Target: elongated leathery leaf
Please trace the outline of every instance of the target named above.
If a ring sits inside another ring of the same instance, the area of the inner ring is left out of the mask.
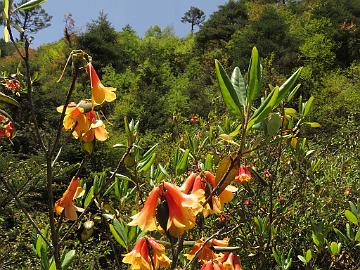
[[[278,98],[279,89],[280,88],[276,87],[274,89],[267,97],[262,103],[256,111],[255,111],[250,120],[247,127],[248,130],[255,124],[259,122],[265,118],[272,110],[275,106],[277,98]]]
[[[5,102],[3,103],[11,104],[17,106],[19,106],[19,103],[14,99],[0,92],[0,102]]]
[[[255,100],[259,93],[260,92],[262,75],[261,74],[261,68],[258,51],[256,47],[255,46],[252,50],[251,60],[250,61],[248,74],[249,78],[248,82],[247,93],[246,91],[247,98],[250,104]]]
[[[242,115],[242,106],[240,102],[240,93],[236,92],[227,74],[222,66],[218,60],[215,60],[216,73],[220,88],[225,104],[231,112],[238,116]]]
[[[245,82],[241,73],[239,67],[235,67],[232,74],[231,78],[231,82],[234,88],[234,89],[238,96],[240,104],[243,106],[245,106],[246,102],[246,87]]]
[[[48,0],[31,0],[27,2],[18,7],[17,10],[24,10],[33,8],[40,5],[41,4],[46,1]]]
[[[302,67],[295,72],[281,85],[279,89],[279,93],[275,106],[279,105],[280,104],[282,100],[284,100],[287,94],[295,87],[301,87],[299,86],[295,86],[295,84],[301,73]]]

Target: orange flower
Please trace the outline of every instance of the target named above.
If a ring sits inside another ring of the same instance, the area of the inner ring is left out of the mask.
[[[200,270],[225,270],[224,266],[220,263],[214,262],[205,262],[202,266]]]
[[[156,209],[160,195],[162,191],[163,190],[158,187],[154,187],[152,191],[150,193],[141,211],[135,215],[130,218],[134,219],[127,225],[131,226],[135,226],[137,225],[142,229],[140,230],[145,230],[152,231],[157,229],[156,218]]]
[[[165,254],[165,247],[157,242],[156,240],[150,237],[141,237],[136,243],[133,249],[130,253],[126,254],[123,260],[124,263],[131,264],[131,270],[156,270],[162,267],[166,267],[170,266],[171,261]]]
[[[86,105],[86,101],[80,101],[77,105],[73,101],[67,106],[63,123],[65,131],[66,130],[74,129],[73,134],[74,138],[81,138],[83,141],[88,142],[93,141],[95,138],[100,141],[105,141],[108,137],[108,132],[106,131],[104,123],[100,120],[96,120],[96,114],[94,110],[88,112],[84,112],[82,106]],[[64,106],[59,106],[57,109],[58,112],[62,112]]]
[[[240,260],[237,255],[231,252],[232,253],[226,253],[221,257],[218,260],[220,263],[221,261],[223,265],[225,270],[242,270],[242,268]]]
[[[252,179],[250,171],[250,167],[249,167],[242,165],[241,165],[239,169],[238,175],[235,177],[235,181],[242,184],[245,183],[249,182]]]
[[[117,89],[116,88],[110,87],[105,87],[101,82],[92,64],[88,62],[87,67],[87,72],[89,75],[91,81],[92,95],[92,101],[93,105],[95,101],[96,104],[102,104],[104,101],[111,102],[116,99],[116,94],[113,92]]]
[[[2,137],[11,138],[15,132],[16,130],[12,121],[9,121],[9,120],[6,116],[2,115],[0,115],[0,138]]]
[[[167,224],[167,229],[172,236],[180,236],[186,231],[193,228],[196,222],[196,215],[202,211],[202,207],[199,201],[203,196],[203,192],[196,192],[189,195],[182,193],[180,189],[176,186],[165,181],[164,186],[166,190],[164,194],[168,207],[169,211],[169,216]]]
[[[65,217],[70,220],[75,220],[77,219],[77,215],[76,211],[80,211],[80,212],[84,210],[83,208],[76,207],[73,202],[73,200],[79,197],[83,194],[83,189],[79,187],[78,187],[80,180],[80,178],[75,178],[77,179],[72,179],[67,189],[64,193],[62,197],[55,202],[55,212],[59,215],[61,214],[64,209],[65,211]]]
[[[85,142],[89,142],[94,140],[95,138],[100,141],[105,141],[108,137],[108,133],[105,128],[105,126],[101,120],[96,120],[95,122],[90,125],[90,129],[84,134],[82,138]]]
[[[228,246],[228,239],[221,240],[213,239],[205,244],[201,251],[197,254],[197,259],[202,260],[209,260],[216,259],[217,255],[214,253],[213,246],[218,246],[223,247]],[[194,255],[203,245],[204,241],[202,239],[198,240],[197,240],[195,244],[189,253],[184,256],[186,256],[188,260],[192,260],[194,256]]]
[[[6,79],[3,84],[8,90],[15,91],[15,92],[19,90],[21,86],[19,81],[15,79]]]
[[[203,209],[199,202],[201,197],[203,196],[203,192],[201,191],[189,195],[185,194],[176,186],[165,181],[160,187],[155,187],[149,195],[142,210],[131,218],[134,219],[128,224],[132,226],[138,225],[143,230],[157,230],[156,217],[158,213],[158,221],[163,229],[169,232],[171,235],[176,237],[181,235],[186,231],[194,227],[196,220],[196,215]],[[157,205],[160,198],[161,200],[161,204]]]
[[[191,192],[193,193],[199,190],[203,190],[206,196],[208,196],[216,186],[215,175],[208,171],[204,171],[204,176],[206,177],[202,178],[199,174],[193,173],[192,172],[188,178],[185,181],[181,187],[181,190],[187,194]],[[211,205],[207,204],[203,209],[203,213],[206,218],[210,214],[215,213],[219,213],[224,209],[224,204],[230,202],[233,198],[234,194],[237,190],[236,186],[228,185],[224,190],[219,196],[214,195],[212,196]],[[206,199],[202,198],[203,202]]]

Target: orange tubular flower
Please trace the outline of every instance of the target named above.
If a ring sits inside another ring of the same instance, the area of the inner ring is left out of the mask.
[[[252,179],[250,171],[250,167],[249,167],[242,165],[241,165],[239,169],[238,175],[235,177],[235,181],[242,184],[247,183]]]
[[[126,254],[123,260],[124,263],[131,264],[131,270],[156,270],[162,267],[166,267],[170,266],[171,261],[165,254],[165,247],[162,245],[156,242],[156,240],[150,237],[141,237],[136,243],[133,249],[130,253]]]
[[[191,192],[193,193],[199,190],[204,190],[205,195],[209,195],[212,190],[216,187],[215,175],[208,171],[204,171],[204,176],[206,177],[202,178],[199,174],[193,173],[192,172],[188,178],[185,181],[181,187],[181,190],[187,194]],[[212,198],[211,205],[207,204],[203,209],[203,213],[206,218],[210,214],[215,213],[219,213],[224,209],[224,204],[229,202],[232,200],[237,189],[236,186],[228,185],[224,190],[219,196],[213,195]],[[201,199],[203,202],[204,198]]]
[[[202,266],[200,270],[225,270],[224,266],[220,263],[214,262],[205,262]]]
[[[156,209],[158,202],[160,196],[162,191],[159,187],[155,187],[150,193],[145,203],[143,208],[140,212],[130,218],[134,219],[127,225],[131,226],[135,226],[137,225],[142,229],[140,230],[145,230],[152,231],[157,229],[156,218]]]
[[[167,224],[167,229],[171,235],[176,237],[182,235],[186,231],[190,230],[195,226],[196,220],[196,215],[203,210],[199,200],[203,197],[203,193],[201,191],[189,195],[182,193],[178,187],[165,181],[164,186],[166,190],[164,194],[168,207],[169,211],[169,216]]]
[[[81,212],[85,209],[77,207],[73,204],[73,200],[81,196],[83,192],[82,188],[78,187],[80,180],[80,178],[75,178],[77,179],[72,179],[67,189],[61,198],[55,202],[55,207],[54,207],[56,214],[60,215],[64,209],[65,211],[65,217],[70,220],[75,220],[77,219],[77,215],[76,210]]]
[[[240,260],[237,255],[231,252],[232,253],[226,253],[221,257],[217,260],[221,262],[222,262],[223,265],[225,270],[242,270],[242,268]]]
[[[202,260],[210,260],[215,259],[218,257],[217,256],[213,250],[212,246],[218,246],[223,247],[228,246],[228,239],[221,240],[213,239],[205,244],[205,245],[202,249],[197,255],[197,259]],[[205,242],[201,239],[195,242],[195,244],[189,253],[184,256],[186,256],[188,260],[192,260],[195,254],[203,244]]]
[[[92,102],[98,104],[102,104],[104,101],[111,102],[116,99],[116,94],[113,92],[117,89],[116,88],[110,87],[105,87],[101,82],[92,64],[88,62],[87,67],[87,72],[89,75],[91,81],[92,95]]]
[[[188,195],[181,192],[180,188],[170,183],[166,182],[159,187],[155,187],[150,193],[142,210],[131,218],[134,219],[127,225],[134,226],[138,225],[143,230],[147,230],[151,231],[157,229],[156,217],[157,218],[162,228],[170,233],[170,235],[177,237],[195,226],[196,218],[197,214],[202,211],[202,207],[199,201],[203,196],[203,192],[201,191]],[[160,198],[162,203],[158,205]]]
[[[15,132],[16,130],[12,121],[9,121],[9,120],[6,116],[2,115],[0,115],[0,138],[2,137],[11,138]]]
[[[108,133],[105,128],[105,126],[101,120],[96,120],[95,122],[90,125],[90,129],[84,134],[82,138],[85,142],[89,142],[94,140],[95,138],[100,141],[105,141],[108,137]]]

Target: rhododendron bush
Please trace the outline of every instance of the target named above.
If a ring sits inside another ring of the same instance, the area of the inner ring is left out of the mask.
[[[307,250],[295,257],[291,250],[282,250],[278,247],[282,242],[291,241],[286,233],[280,230],[290,222],[294,207],[282,193],[299,198],[302,182],[296,182],[291,186],[282,184],[283,178],[291,175],[307,182],[309,177],[304,173],[305,169],[316,167],[316,160],[312,160],[303,129],[320,127],[318,123],[308,121],[314,97],[307,99],[298,96],[301,67],[279,85],[264,85],[261,58],[256,47],[252,49],[248,69],[243,76],[238,66],[229,75],[221,64],[221,59],[215,60],[214,78],[227,111],[221,122],[203,119],[193,114],[189,121],[196,127],[190,132],[182,134],[174,152],[160,154],[168,159],[157,158],[162,145],[142,145],[139,127],[143,124],[133,119],[124,118],[120,123],[108,120],[109,106],[121,97],[115,88],[102,82],[91,55],[82,49],[71,51],[59,81],[69,82],[67,93],[56,106],[50,109],[58,112],[58,119],[53,134],[43,134],[37,122],[35,105],[32,99],[35,80],[30,66],[29,43],[19,44],[14,38],[15,27],[11,19],[13,8],[10,1],[6,0],[4,7],[4,38],[14,45],[21,61],[19,69],[14,75],[4,74],[1,79],[0,106],[0,145],[11,146],[12,140],[23,128],[7,110],[25,106],[31,117],[31,133],[44,160],[43,173],[46,178],[47,226],[42,227],[30,214],[6,177],[1,176],[1,180],[21,211],[25,214],[33,229],[33,248],[42,269],[68,269],[79,255],[77,240],[84,244],[92,237],[99,240],[105,235],[109,245],[114,267],[145,270],[167,269],[244,269],[255,261],[265,269],[271,269],[277,266],[283,269],[291,269],[293,257],[307,265],[312,258],[312,249]],[[72,141],[81,146],[82,162],[71,165],[77,169],[67,176],[67,187],[56,193],[54,168],[61,165],[60,160],[64,145]],[[88,163],[105,141],[117,142],[112,146],[120,152],[114,168],[103,168],[103,173],[88,173]],[[321,229],[314,225],[313,238],[320,255],[326,248],[335,256],[341,252],[341,243],[325,241]],[[359,226],[355,207],[345,215],[352,225]],[[124,140],[119,139],[111,132],[114,125],[124,127],[122,132]],[[43,1],[31,1],[17,8],[24,10],[35,7]],[[76,99],[74,93],[80,80],[84,81],[80,99]],[[360,233],[349,225],[350,235],[356,241],[360,239]],[[26,94],[26,105],[20,103],[18,97]],[[273,265],[266,265],[265,257],[273,259]]]

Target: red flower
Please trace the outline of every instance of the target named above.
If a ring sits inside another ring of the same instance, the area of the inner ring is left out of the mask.
[[[16,130],[12,121],[9,121],[9,120],[6,116],[2,115],[0,115],[0,138],[2,137],[11,138],[15,132]]]
[[[219,240],[215,239],[213,239],[206,243],[202,249],[197,255],[197,259],[202,260],[210,260],[218,258],[213,249],[213,246],[217,246],[224,247],[228,246],[228,239]],[[189,261],[193,259],[195,253],[199,250],[199,248],[203,246],[204,242],[201,238],[200,240],[197,240],[195,244],[189,253],[185,255]]]
[[[242,165],[241,165],[239,169],[238,175],[235,177],[235,181],[242,184],[245,183],[249,182],[252,179],[250,171],[250,167],[249,167]]]
[[[204,262],[204,264],[202,266],[200,270],[225,270],[224,266],[220,263],[209,261],[211,262]]]

